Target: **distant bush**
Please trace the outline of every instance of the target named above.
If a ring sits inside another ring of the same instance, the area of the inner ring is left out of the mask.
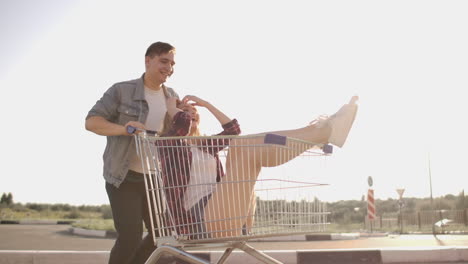
[[[101,212],[101,208],[102,206],[85,205],[80,205],[82,206],[78,206],[78,210],[88,212]]]
[[[13,195],[4,193],[1,198],[0,207],[0,219],[22,219],[26,218],[43,219],[96,219],[113,220],[112,211],[110,205],[83,205],[77,206],[66,204],[52,204],[30,203],[22,204],[13,202]],[[406,213],[411,213],[419,211],[460,209],[468,209],[468,196],[462,191],[458,196],[450,194],[432,199],[428,198],[417,198],[405,197],[403,200],[402,212]],[[367,213],[367,202],[364,195],[360,201],[356,200],[339,201],[326,203],[327,209],[330,213],[328,221],[340,224],[357,224],[362,222]],[[376,199],[375,204],[378,215],[398,213],[399,209],[399,200],[390,198],[386,200]],[[309,201],[294,202],[278,201],[262,201],[257,197],[259,203],[265,203],[263,206],[274,209],[289,203],[289,206],[298,206],[303,203],[309,203]]]
[[[45,204],[32,203],[28,203],[25,205],[27,209],[35,210],[36,211],[40,211],[47,210],[49,207],[49,205]]]
[[[55,211],[71,211],[73,209],[72,206],[71,206],[67,204],[53,204],[50,206],[50,210]]]
[[[25,206],[20,203],[16,203],[10,206],[10,207],[13,211],[20,212],[25,212],[29,210],[29,209],[25,207]]]
[[[64,214],[64,218],[71,219],[77,219],[82,217],[80,212],[77,210],[75,209],[73,210],[69,213],[65,215]]]
[[[110,206],[108,205],[102,205],[100,209],[102,216],[103,219],[113,219],[112,211]]]

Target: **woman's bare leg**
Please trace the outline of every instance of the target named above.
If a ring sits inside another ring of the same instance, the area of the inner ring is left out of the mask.
[[[260,145],[262,146],[255,149],[255,154],[254,159],[258,159],[261,167],[274,167],[283,164],[292,159],[298,156],[305,151],[313,147],[313,143],[318,144],[323,144],[327,143],[328,138],[331,132],[331,128],[329,126],[319,127],[316,125],[311,125],[300,129],[277,131],[264,133],[262,137],[255,138],[250,144]],[[265,144],[267,139],[265,137],[267,134],[280,140],[284,140],[284,146],[280,147],[270,144]],[[307,141],[303,143],[291,139],[298,139]]]
[[[256,196],[254,191],[251,195],[251,200],[249,209],[248,213],[248,217],[246,220],[245,226],[246,232],[247,234],[251,233],[252,228],[254,224],[254,218],[256,207]]]
[[[217,188],[208,202],[205,208],[205,220],[207,231],[212,237],[226,237],[239,236],[242,232],[242,227],[246,222],[248,218],[248,212],[251,205],[251,197],[255,183],[256,176],[258,177],[261,167],[255,159],[241,155],[242,148],[231,149],[226,161],[226,175],[217,186]]]
[[[288,138],[294,138],[319,144],[330,142],[341,147],[344,143],[353,123],[357,109],[356,101],[359,97],[353,97],[348,105],[343,106],[338,112],[323,123],[318,123],[297,129],[271,132],[260,134],[253,137],[245,137],[234,139],[230,143],[228,155],[226,159],[226,175],[221,181],[206,207],[205,216],[208,231],[212,237],[226,237],[239,236],[242,231],[242,227],[249,219],[249,212],[255,183],[262,167],[271,167],[283,164],[299,155],[307,149],[312,148],[310,144],[300,144]],[[267,134],[274,134],[273,138],[277,139],[285,148],[265,143]]]
[[[268,167],[277,166],[286,162],[296,157],[306,150],[311,148],[311,144],[299,144],[289,139],[290,137],[316,143],[326,143],[330,133],[330,128],[327,126],[319,127],[315,125],[311,125],[303,128],[291,130],[278,131],[266,133],[234,139],[230,142],[229,152],[226,159],[226,175],[221,181],[206,207],[205,214],[205,220],[208,232],[214,237],[227,237],[238,236],[241,234],[243,225],[252,220],[248,212],[252,210],[252,197],[256,180],[262,167]],[[265,134],[273,134],[284,138],[287,148],[280,148],[275,145],[265,144]]]

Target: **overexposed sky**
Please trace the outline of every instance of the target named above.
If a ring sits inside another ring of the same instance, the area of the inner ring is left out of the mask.
[[[327,201],[358,199],[367,192],[367,176],[373,176],[376,199],[399,198],[395,188],[406,188],[404,197],[429,197],[428,163],[430,159],[434,196],[459,193],[464,189],[468,191],[466,93],[468,86],[468,5],[465,1],[196,1],[46,1],[7,0],[0,2],[0,86],[2,90],[0,109],[2,113],[0,193],[12,192],[16,202],[88,204],[108,204],[102,173],[102,156],[106,139],[84,130],[84,119],[88,111],[109,87],[116,82],[137,78],[144,72],[144,51],[154,41],[166,41],[177,47],[175,75],[166,83],[181,95],[194,94],[212,102],[229,115],[238,119],[245,134],[299,127],[307,124],[320,114],[332,114],[355,93],[360,96],[360,110],[348,142],[343,149],[335,148],[335,154],[319,164],[321,168],[309,168],[311,180],[331,184],[327,187],[319,187],[310,194]],[[220,125],[203,110],[202,128],[207,135],[217,133]]]

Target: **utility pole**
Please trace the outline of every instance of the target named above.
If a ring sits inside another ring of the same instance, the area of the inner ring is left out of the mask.
[[[403,232],[403,216],[402,212],[403,200],[403,196],[405,189],[403,188],[397,188],[396,190],[399,195],[399,203],[398,201],[399,206],[399,210],[400,228],[400,234],[404,233]]]
[[[430,191],[430,196],[431,206],[434,211],[433,202],[433,198],[432,185],[431,168],[430,158],[430,154],[428,154],[428,169],[429,175]]]
[[[431,214],[432,223],[431,223],[433,235],[435,235],[434,215],[435,209],[434,210],[433,198],[432,185],[431,168],[430,155],[430,151],[428,154],[428,171],[429,175],[430,191],[430,197],[432,213]]]

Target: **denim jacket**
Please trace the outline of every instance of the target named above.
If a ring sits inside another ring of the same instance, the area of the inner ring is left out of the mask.
[[[149,110],[148,104],[144,95],[144,74],[142,77],[138,79],[117,83],[110,87],[96,103],[88,113],[86,119],[93,116],[100,116],[113,123],[124,125],[130,121],[137,121],[145,124]],[[129,163],[129,149],[136,148],[134,138],[130,136],[107,136],[107,142],[103,157],[104,164],[103,175],[107,182],[117,187],[123,182],[128,171]],[[174,96],[179,97],[172,88],[167,87],[166,97]]]

